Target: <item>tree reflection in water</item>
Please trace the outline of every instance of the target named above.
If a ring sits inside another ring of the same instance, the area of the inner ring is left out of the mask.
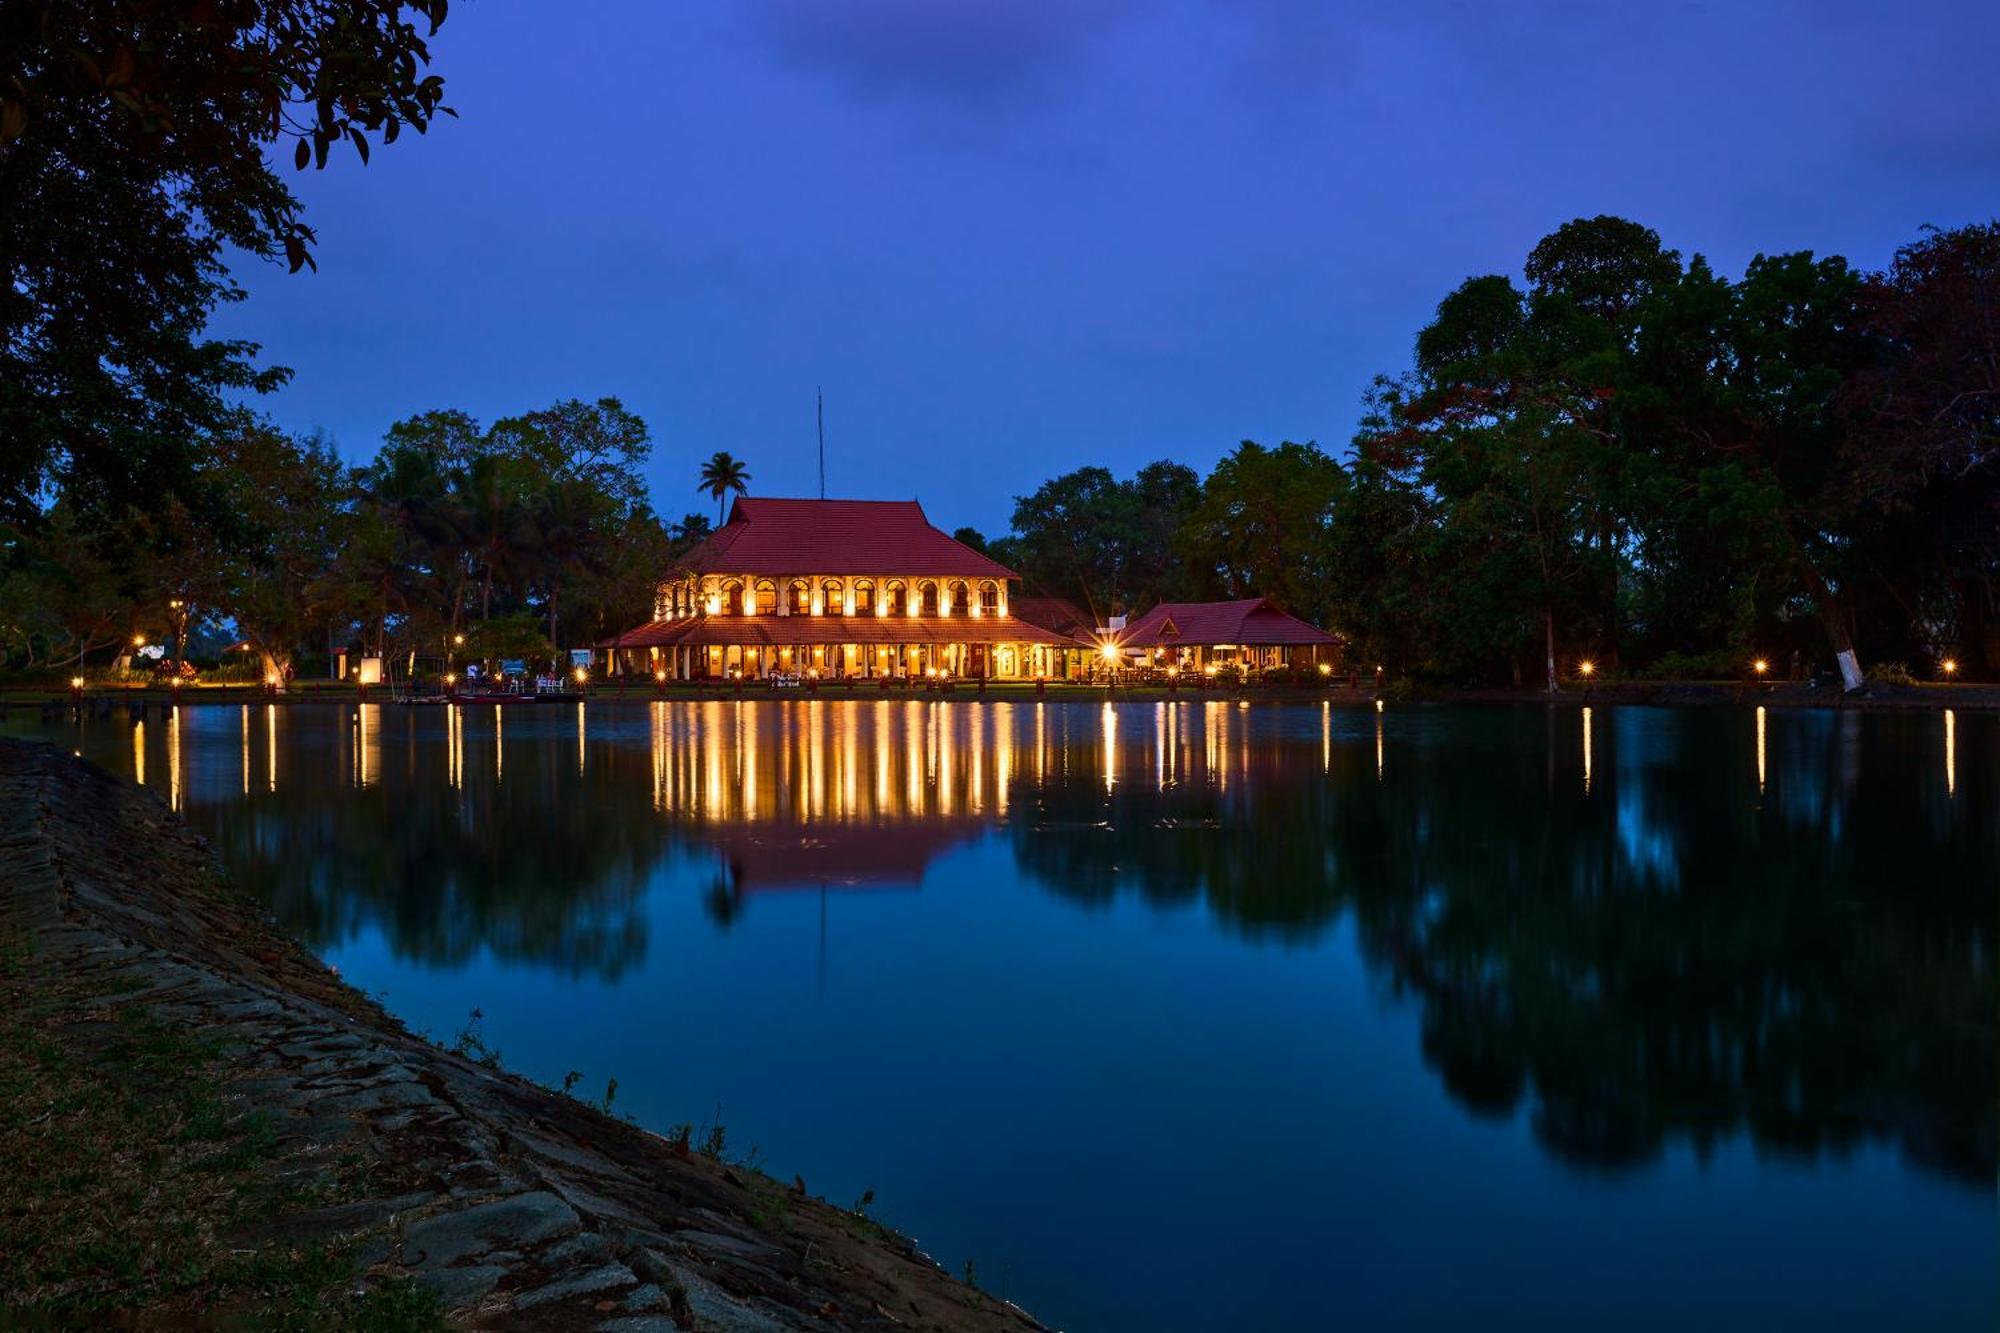
[[[1970,1183],[1990,1187],[1996,1165],[1992,866],[2000,863],[2000,822],[1967,814],[1993,808],[1994,790],[1920,767],[1936,717],[1789,716],[1763,798],[1740,715],[1596,709],[1588,791],[1579,716],[1538,710],[1441,713],[1411,721],[1377,777],[1370,724],[1340,717],[1341,742],[1325,747],[1275,737],[1186,747],[1191,764],[1165,780],[1105,782],[1082,749],[1077,764],[1040,784],[1035,817],[1010,829],[1020,865],[1061,895],[1094,903],[1127,891],[1164,906],[1201,900],[1219,921],[1252,937],[1303,943],[1351,911],[1366,959],[1421,1006],[1424,1053],[1458,1103],[1479,1114],[1509,1115],[1526,1102],[1537,1138],[1565,1160],[1607,1169],[1642,1162],[1679,1137],[1704,1154],[1723,1136],[1744,1129],[1767,1151],[1837,1152],[1873,1135],[1893,1139],[1914,1160]],[[1242,726],[1231,713],[1191,711],[1193,728]]]
[[[736,921],[764,890],[919,884],[940,855],[998,829],[1024,874],[1079,905],[1132,895],[1163,910],[1202,906],[1222,927],[1261,947],[1304,947],[1350,917],[1366,963],[1420,1008],[1423,1052],[1456,1102],[1478,1115],[1528,1114],[1539,1141],[1566,1161],[1608,1170],[1646,1161],[1677,1140],[1702,1151],[1740,1131],[1765,1150],[1817,1154],[1885,1138],[1931,1169],[1985,1188],[1995,1175],[1993,866],[2000,864],[1994,764],[2000,729],[1991,715],[1957,717],[1948,755],[1937,715],[1705,712],[1596,708],[1587,740],[1572,709],[1250,710],[1225,701],[1117,705],[801,700],[639,704],[592,715],[586,764],[573,721],[529,711],[297,709],[280,724],[260,710],[213,710],[192,727],[93,739],[93,752],[129,772],[160,744],[148,769],[215,839],[233,874],[307,942],[322,947],[373,926],[404,956],[452,966],[482,950],[570,973],[616,977],[646,957],[645,891],[669,860],[689,860],[713,921]]]

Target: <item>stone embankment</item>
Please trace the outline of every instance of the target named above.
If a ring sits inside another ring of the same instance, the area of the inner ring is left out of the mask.
[[[938,1329],[1019,1331],[1042,1327],[1017,1309],[950,1277],[903,1240],[866,1219],[776,1182],[419,1039],[287,938],[224,882],[203,842],[152,796],[52,747],[0,740],[0,929],[64,985],[87,985],[149,1011],[149,1021],[196,1031],[221,1054],[220,1101],[226,1116],[270,1126],[260,1169],[278,1184],[321,1177],[335,1160],[366,1166],[341,1174],[338,1193],[292,1191],[314,1206],[279,1210],[228,1241],[238,1250],[336,1244],[353,1259],[358,1282],[416,1282],[439,1295],[454,1325],[660,1333],[672,1330]]]

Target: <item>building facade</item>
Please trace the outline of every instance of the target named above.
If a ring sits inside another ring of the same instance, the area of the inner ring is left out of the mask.
[[[654,620],[601,644],[614,672],[643,672],[674,680],[917,678],[974,679],[1067,679],[1079,673],[1095,644],[1010,614],[1015,572],[931,526],[917,501],[856,501],[740,497],[722,527],[678,562],[657,587]]]
[[[1115,634],[1123,660],[1132,664],[1162,669],[1204,672],[1211,668],[1252,672],[1324,667],[1337,671],[1341,665],[1343,640],[1276,608],[1262,597],[1227,601],[1158,604]]]

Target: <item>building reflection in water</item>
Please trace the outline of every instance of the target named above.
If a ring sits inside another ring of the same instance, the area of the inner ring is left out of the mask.
[[[1956,760],[1959,746],[1989,756],[2000,733],[1990,716],[1754,712],[1593,708],[1570,735],[1542,709],[1399,710],[1397,771],[1387,771],[1385,718],[1330,708],[1244,711],[1226,699],[1104,705],[807,699],[652,703],[594,718],[580,766],[573,718],[558,710],[319,708],[204,710],[98,733],[101,756],[185,804],[248,888],[311,944],[377,928],[397,953],[448,967],[484,953],[573,974],[615,977],[646,962],[647,897],[691,876],[719,922],[747,910],[759,891],[923,886],[943,858],[987,839],[981,874],[1012,874],[1021,891],[1092,909],[1117,900],[1201,914],[1206,928],[1253,948],[1352,948],[1398,1000],[1417,1008],[1423,1057],[1452,1097],[1482,1116],[1529,1110],[1528,1124],[1551,1152],[1600,1167],[1643,1163],[1677,1139],[1698,1149],[1736,1131],[1789,1151],[1841,1152],[1868,1138],[1895,1140],[1923,1166],[1990,1188],[1995,1160],[1993,864],[2000,863],[2000,822],[1972,817],[1993,806],[2000,769]],[[490,712],[494,764],[468,763],[466,731],[481,735]],[[382,774],[384,730],[412,756],[407,773]]]

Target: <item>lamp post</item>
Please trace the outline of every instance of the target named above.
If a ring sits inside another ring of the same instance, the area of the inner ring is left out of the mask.
[[[447,671],[444,676],[444,681],[446,688],[446,696],[448,700],[456,700],[456,684],[458,677],[456,671]]]
[[[664,698],[667,673],[663,668],[656,668],[653,673],[656,686],[656,693]]]
[[[79,674],[71,677],[69,682],[70,686],[71,702],[73,708],[80,711],[82,706],[85,678]]]

